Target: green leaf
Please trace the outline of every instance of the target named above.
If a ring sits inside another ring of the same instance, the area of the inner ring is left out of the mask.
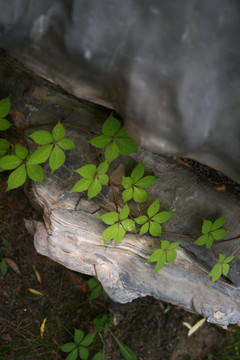
[[[154,273],[155,272],[159,271],[165,264],[166,262],[166,255],[164,252],[163,254],[159,260],[158,261],[155,267]]]
[[[130,212],[129,208],[127,204],[125,204],[125,205],[120,212],[119,217],[120,220],[126,219],[128,216]]]
[[[125,190],[122,192],[122,197],[124,202],[126,202],[132,199],[133,195],[133,190],[134,189],[130,188]]]
[[[93,360],[105,360],[104,350],[105,349],[101,350],[97,353],[96,353],[92,359]]]
[[[141,236],[146,233],[148,232],[149,228],[149,222],[147,222],[143,225],[142,226],[140,230],[140,236]]]
[[[168,250],[172,250],[176,248],[177,248],[180,243],[178,242],[173,242],[175,243],[171,243],[168,247]]]
[[[116,212],[110,212],[106,213],[98,217],[103,221],[103,222],[109,225],[112,225],[118,221],[118,213]]]
[[[167,250],[167,261],[171,263],[173,263],[176,258],[177,254],[177,252],[173,250],[169,250],[168,252]]]
[[[147,261],[148,262],[157,262],[159,259],[164,253],[165,252],[161,249],[159,249],[155,251],[150,257]]]
[[[211,229],[211,232],[220,228],[224,225],[226,219],[225,216],[223,216],[219,218],[212,224],[210,231]]]
[[[229,256],[231,257],[227,257],[224,261],[224,263],[228,263],[233,260],[235,256]]]
[[[153,217],[159,210],[160,206],[159,199],[158,199],[154,201],[149,207],[147,211],[147,213],[149,218]]]
[[[119,227],[118,225],[118,231],[115,237],[114,238],[115,245],[117,245],[124,237],[126,232],[125,232],[124,228],[120,225]]]
[[[87,283],[90,288],[94,288],[102,284],[100,282],[97,278],[93,277],[87,281]]]
[[[47,145],[53,142],[54,139],[53,138],[52,134],[49,132],[44,130],[40,130],[38,131],[37,131],[28,136],[30,138],[36,143],[40,145]]]
[[[115,238],[115,237],[118,233],[118,224],[115,224],[111,226],[106,229],[105,230],[102,235],[102,237],[105,245],[108,241],[109,241]]]
[[[60,349],[64,352],[69,352],[73,350],[75,347],[76,349],[76,343],[72,342],[68,342],[70,343],[67,343],[61,346]]]
[[[7,265],[4,259],[2,259],[0,263],[0,270],[3,276],[5,276],[7,272],[8,268],[7,269]]]
[[[214,239],[215,240],[219,240],[223,238],[227,235],[227,231],[225,229],[221,228],[222,229],[218,229],[213,231],[211,229],[211,233]]]
[[[8,184],[7,191],[14,189],[19,187],[25,183],[27,177],[25,165],[23,164],[20,166],[9,175],[8,180]]]
[[[146,188],[153,185],[157,180],[158,178],[154,176],[148,176],[144,177],[138,181],[135,185],[141,188]]]
[[[97,178],[95,178],[91,184],[88,189],[88,199],[90,199],[94,197],[102,190],[102,186]]]
[[[59,122],[54,126],[52,133],[53,139],[56,141],[58,141],[62,139],[65,135],[65,130],[63,125]]]
[[[223,262],[224,258],[225,260],[225,255],[223,254],[219,254],[219,262]]]
[[[153,219],[154,221],[159,223],[163,223],[167,221],[172,217],[174,213],[166,211],[162,211],[164,212],[161,212],[152,217],[152,221]]]
[[[125,126],[123,126],[118,132],[116,135],[117,138],[128,138],[128,136],[126,132]]]
[[[43,182],[44,176],[44,172],[41,166],[37,164],[33,165],[29,164],[27,164],[27,174],[31,180],[40,182],[41,183]]]
[[[109,163],[116,159],[118,157],[119,153],[119,149],[117,144],[114,140],[108,147],[105,152],[105,158],[107,161]]]
[[[93,181],[92,179],[82,179],[78,181],[69,192],[80,192],[88,190],[89,187]]]
[[[101,284],[97,286],[91,293],[88,299],[91,300],[97,299],[101,294],[102,290],[102,288]]]
[[[203,234],[205,235],[201,235],[195,242],[194,240],[194,244],[196,244],[200,246],[204,245],[207,241],[208,240],[208,236],[207,234]]]
[[[78,356],[78,348],[74,348],[76,349],[72,350],[72,352],[67,356],[65,360],[77,360]]]
[[[97,172],[99,175],[103,175],[104,174],[108,171],[109,166],[107,162],[105,161],[101,163],[98,167]]]
[[[106,175],[98,175],[99,183],[100,181],[101,185],[107,185],[109,181],[109,177]]]
[[[221,264],[217,263],[213,268],[208,275],[210,277],[212,277],[212,283],[219,279],[221,275],[222,271]]]
[[[147,192],[143,189],[136,187],[134,187],[133,192],[133,198],[135,202],[146,202],[148,197]]]
[[[7,151],[10,147],[10,145],[9,141],[8,141],[5,139],[0,139],[0,150],[5,150]]]
[[[11,123],[6,119],[0,118],[0,131],[4,131],[11,127],[13,124]]]
[[[122,176],[122,186],[126,189],[130,188],[132,186],[133,182],[132,178],[130,177],[126,177]]]
[[[0,118],[4,118],[5,117],[9,114],[11,106],[10,99],[9,95],[8,97],[4,98],[5,99],[0,100]]]
[[[86,347],[80,346],[79,349],[79,357],[83,360],[87,360],[89,356],[89,351]]]
[[[77,344],[79,344],[84,337],[84,333],[83,331],[79,329],[75,329],[74,336],[74,342]]]
[[[130,219],[126,219],[122,221],[122,225],[124,229],[124,230],[129,231],[135,231],[136,229],[134,221]]]
[[[210,220],[203,219],[202,232],[202,234],[206,234],[209,233],[210,229],[211,229],[212,223]]]
[[[170,242],[166,240],[162,240],[161,243],[161,247],[163,250],[168,249],[169,245],[171,244],[168,243]]]
[[[16,144],[15,148],[15,152],[16,156],[17,156],[22,160],[23,160],[27,157],[28,153],[28,152],[27,148],[18,144]]]
[[[206,246],[207,248],[211,248],[214,241],[214,237],[213,239],[212,235],[208,235],[208,238],[206,242]]]
[[[51,173],[52,173],[63,165],[65,161],[65,154],[63,150],[62,150],[57,146],[54,147],[49,159],[49,164],[51,169]]]
[[[58,146],[62,148],[64,150],[69,150],[75,148],[75,144],[74,143],[71,139],[65,138],[63,139],[62,139],[57,142]]]
[[[138,147],[137,146],[131,139],[127,138],[117,138],[116,141],[118,145],[120,154],[123,155],[128,155],[132,153],[136,153],[138,151]]]
[[[148,218],[147,216],[140,216],[134,219],[137,224],[141,225],[147,222]]]
[[[224,263],[222,266],[222,271],[223,275],[227,276],[228,273],[230,268],[229,264]]]
[[[104,135],[100,135],[102,136],[98,136],[89,141],[89,143],[97,148],[102,148],[100,149],[107,147],[110,143],[112,139],[112,137]]]
[[[116,341],[123,356],[125,360],[137,360],[137,357],[130,348],[123,344],[113,335],[115,340]]]
[[[29,164],[40,164],[46,161],[49,157],[51,153],[53,146],[53,144],[48,144],[50,145],[44,145],[40,147],[29,156],[28,161]]]
[[[138,164],[133,170],[131,174],[131,177],[134,183],[135,183],[143,177],[144,173],[144,167],[142,162]]]
[[[5,170],[12,170],[19,166],[21,163],[22,165],[22,160],[18,157],[15,155],[6,155],[0,159],[0,167]]]
[[[150,229],[149,231],[152,236],[161,236],[162,230],[162,228],[160,224],[153,221],[151,221],[150,224]]]
[[[82,176],[82,177],[86,179],[91,179],[92,181],[97,171],[96,166],[92,164],[87,164],[76,170],[74,171],[76,172]]]
[[[93,342],[95,335],[95,333],[92,333],[87,335],[86,336],[82,341],[81,344],[83,346],[88,346]]]
[[[119,121],[111,114],[104,123],[102,127],[102,133],[105,135],[113,137],[114,136],[118,133],[119,130],[121,125]]]

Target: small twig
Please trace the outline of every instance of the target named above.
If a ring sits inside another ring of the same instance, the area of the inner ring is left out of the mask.
[[[185,235],[177,233],[172,232],[162,231],[162,234],[172,235],[182,237],[187,238],[194,241],[197,240],[187,235]]]
[[[96,135],[95,133],[89,130],[83,128],[77,125],[70,124],[62,122],[61,124],[65,126],[76,128],[81,130],[87,133],[91,136]]]
[[[217,260],[218,258],[218,257],[213,247],[213,244],[211,248],[213,252],[213,253],[216,258]]]
[[[220,241],[218,241],[215,243],[213,244],[216,245],[221,244],[222,243],[231,241],[235,240],[240,239],[240,234],[239,236],[232,238]]]

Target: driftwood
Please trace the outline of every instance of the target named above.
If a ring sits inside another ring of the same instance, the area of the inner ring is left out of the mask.
[[[111,242],[104,246],[101,235],[105,226],[98,217],[102,212],[115,210],[111,188],[104,185],[102,194],[89,201],[84,193],[68,193],[80,176],[73,171],[86,163],[96,163],[96,151],[89,143],[90,135],[76,126],[99,133],[101,125],[111,110],[84,101],[78,100],[56,88],[40,82],[36,78],[30,91],[26,92],[30,80],[23,72],[19,72],[16,81],[11,81],[14,71],[9,68],[9,78],[5,76],[5,87],[12,99],[15,124],[19,127],[61,121],[71,126],[66,126],[67,136],[75,141],[76,148],[66,153],[66,163],[51,176],[48,165],[45,165],[46,176],[43,184],[31,183],[25,187],[26,193],[35,205],[43,209],[43,222],[37,222],[30,219],[26,220],[27,227],[34,235],[35,246],[38,252],[56,261],[73,270],[95,276],[100,280],[105,290],[113,300],[125,303],[142,296],[150,295],[160,300],[166,301],[202,315],[210,322],[226,327],[230,323],[240,323],[240,283],[239,240],[221,244],[214,249],[227,255],[236,254],[227,278],[222,278],[212,285],[210,279],[206,276],[216,260],[212,251],[194,245],[190,239],[164,234],[164,239],[181,242],[177,250],[177,257],[174,264],[167,264],[158,273],[154,273],[154,264],[145,262],[156,248],[160,247],[159,239],[146,236],[140,237],[138,232],[129,234],[116,246]],[[239,216],[240,210],[238,199],[230,192],[218,192],[213,185],[202,182],[192,170],[170,158],[164,158],[139,148],[138,153],[127,157],[120,157],[112,163],[109,170],[116,182],[120,182],[122,174],[128,175],[136,164],[142,160],[147,174],[153,174],[160,179],[148,190],[149,204],[136,204],[129,202],[132,214],[137,215],[159,196],[162,210],[175,211],[174,216],[165,224],[163,231],[183,234],[200,233],[203,216],[213,220],[222,215],[226,216],[226,228],[229,232],[228,239],[240,234]],[[34,145],[29,141],[30,148]],[[17,82],[22,87],[16,87]]]

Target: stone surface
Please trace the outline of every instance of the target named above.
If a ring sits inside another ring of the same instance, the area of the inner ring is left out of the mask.
[[[79,128],[66,126],[67,136],[73,139],[78,147],[66,153],[67,162],[64,166],[51,175],[48,165],[44,166],[46,174],[43,184],[35,183],[26,185],[25,190],[32,202],[43,209],[43,222],[26,221],[27,228],[34,234],[35,245],[38,252],[62,264],[70,269],[98,277],[107,293],[116,301],[124,303],[141,296],[151,295],[158,299],[179,305],[187,310],[196,312],[207,318],[211,322],[225,327],[230,323],[240,323],[240,253],[239,240],[215,246],[215,251],[230,255],[234,253],[235,257],[227,278],[222,278],[212,285],[207,275],[216,260],[213,253],[205,248],[194,245],[191,240],[176,236],[164,234],[165,239],[180,242],[174,264],[168,264],[158,273],[154,274],[154,264],[145,262],[153,251],[160,247],[159,239],[146,236],[140,237],[138,232],[127,235],[123,241],[116,246],[111,241],[104,247],[101,235],[106,226],[97,218],[102,212],[114,210],[113,196],[110,188],[106,185],[101,194],[89,202],[85,193],[68,193],[80,176],[73,171],[86,163],[96,163],[96,151],[89,143],[90,135]],[[129,202],[132,214],[137,215],[144,210],[155,198],[160,197],[161,209],[174,211],[174,216],[164,225],[164,231],[185,234],[200,232],[203,217],[213,220],[222,215],[226,215],[226,228],[229,232],[227,238],[240,235],[239,213],[240,207],[237,197],[230,193],[217,191],[213,185],[200,181],[194,172],[171,158],[165,158],[140,148],[137,154],[126,157],[120,157],[111,164],[110,171],[119,183],[123,174],[129,175],[132,169],[138,162],[143,161],[147,174],[154,174],[160,179],[148,190],[149,200],[148,204],[135,205]],[[12,115],[18,127],[57,122],[64,119],[64,123],[99,133],[102,124],[111,111],[103,107],[73,98],[56,87],[28,75],[14,62],[1,55],[0,76],[4,84],[4,93],[10,93],[13,106]],[[30,134],[33,130],[27,130],[26,134]],[[52,128],[44,125],[44,129]],[[29,141],[30,149],[33,144]]]
[[[111,104],[123,118],[133,139],[144,148],[163,155],[179,155],[194,159],[220,171],[240,184],[240,148],[239,137],[240,129],[239,114],[240,74],[239,70],[240,54],[239,36],[240,30],[240,2],[236,0],[206,0],[162,1],[150,0],[142,2],[135,0],[125,0],[118,2],[112,0],[92,1],[64,0],[16,0],[10,3],[1,0],[0,31],[0,46],[7,48],[37,73],[58,84],[71,93],[79,97],[102,104]]]

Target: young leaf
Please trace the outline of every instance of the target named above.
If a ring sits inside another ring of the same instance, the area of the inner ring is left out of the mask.
[[[4,118],[5,117],[9,114],[11,106],[10,99],[9,95],[8,97],[4,98],[5,99],[0,100],[0,118]]]
[[[218,229],[213,231],[211,229],[211,233],[214,239],[215,240],[219,240],[223,238],[227,235],[227,231],[225,229],[221,228],[222,229]]]
[[[162,240],[161,243],[161,247],[163,250],[168,249],[169,245],[169,241],[165,240]]]
[[[4,170],[12,170],[19,166],[22,162],[22,160],[18,157],[15,155],[6,155],[0,159],[0,168],[2,168]]]
[[[134,187],[133,192],[133,198],[135,202],[146,202],[147,200],[147,196],[148,198],[147,192],[143,189],[136,187]]]
[[[93,333],[86,335],[86,337],[81,341],[81,345],[84,346],[88,346],[93,342],[95,335],[95,333]]]
[[[69,150],[75,148],[75,144],[74,143],[71,139],[65,138],[63,139],[62,139],[57,142],[58,146],[62,148],[64,150]]]
[[[98,175],[99,183],[100,181],[101,185],[107,185],[109,181],[109,177],[106,175]]]
[[[44,145],[40,147],[29,156],[28,161],[29,164],[40,164],[46,161],[49,157],[51,153],[53,146],[53,144],[48,144],[50,145]]]
[[[89,141],[89,143],[97,148],[102,148],[100,149],[107,147],[110,143],[112,138],[110,136],[102,135],[100,136],[98,136]]]
[[[115,340],[116,341],[123,356],[125,360],[137,360],[137,357],[130,348],[123,344],[113,335]]]
[[[144,167],[142,163],[142,162],[140,163],[132,170],[131,177],[134,183],[135,183],[143,177],[144,173]]]
[[[84,337],[84,333],[83,331],[79,329],[75,329],[74,336],[74,342],[77,344],[79,344]]]
[[[148,217],[143,215],[144,216],[140,216],[134,219],[137,224],[141,225],[146,223],[148,219]]]
[[[16,144],[15,148],[15,152],[16,156],[17,156],[22,160],[23,160],[27,157],[28,153],[28,152],[27,148],[18,144]]]
[[[62,139],[65,135],[65,130],[63,126],[59,121],[54,127],[52,133],[53,139],[56,141],[58,141]]]
[[[161,212],[152,217],[152,221],[153,219],[154,221],[159,223],[163,223],[167,221],[172,217],[174,213],[166,211],[162,211],[164,212]]]
[[[148,232],[149,228],[149,222],[145,222],[147,223],[143,224],[140,230],[140,236],[141,236],[146,233]]]
[[[118,214],[115,212],[109,212],[107,213],[106,213],[98,217],[102,220],[102,221],[108,225],[112,225],[116,222],[118,221]]]
[[[114,140],[108,147],[105,152],[105,158],[108,163],[112,162],[114,160],[118,157],[119,153],[119,149],[118,146]]]
[[[230,267],[229,264],[224,263],[223,265],[222,263],[222,271],[223,275],[227,276],[228,272]]]
[[[93,181],[92,179],[88,179],[82,178],[84,179],[79,180],[73,187],[69,192],[82,192],[88,190],[89,187]]]
[[[148,176],[144,177],[138,181],[135,185],[141,188],[146,188],[151,186],[156,182],[158,178],[154,176]]]
[[[116,140],[119,150],[120,154],[123,155],[128,155],[132,153],[136,153],[138,151],[138,147],[137,146],[131,139],[127,138],[117,138]]]
[[[68,342],[70,343],[67,343],[61,346],[60,349],[64,352],[69,352],[73,350],[75,347],[76,349],[76,343],[72,342]]]
[[[209,233],[210,229],[211,229],[212,223],[210,220],[203,219],[202,232],[202,234],[206,234]]]
[[[122,193],[122,197],[124,202],[126,202],[132,199],[133,195],[133,188],[131,188],[124,190]]]
[[[88,189],[88,199],[90,199],[94,197],[102,190],[102,186],[97,178],[96,177],[90,185]]]
[[[120,212],[119,217],[120,220],[126,219],[128,216],[130,212],[129,208],[127,204],[125,204],[125,205]]]
[[[120,128],[121,124],[120,124],[119,120],[118,120],[111,114],[104,123],[102,127],[102,132],[103,134],[111,137],[115,136],[118,132]]]
[[[126,232],[125,232],[124,228],[120,225],[119,227],[118,225],[118,230],[116,236],[114,238],[115,245],[117,245],[124,237]]]
[[[0,118],[0,131],[4,131],[11,127],[13,124],[11,123],[6,119]]]
[[[29,164],[27,164],[27,174],[31,180],[40,182],[41,183],[43,182],[44,176],[44,172],[41,166],[37,164],[33,165]]]
[[[130,219],[126,219],[122,221],[122,225],[124,229],[124,230],[129,231],[135,231],[136,229],[134,221]]]
[[[49,164],[51,169],[51,173],[52,173],[63,165],[65,161],[65,154],[63,150],[62,150],[57,146],[54,147],[49,159]]]
[[[156,215],[159,210],[160,206],[159,199],[158,199],[152,203],[149,207],[147,211],[148,216],[150,217],[148,218],[152,218],[155,214]]]
[[[168,247],[168,250],[172,250],[176,248],[177,248],[180,243],[178,242],[173,242],[175,243],[171,243]]]
[[[208,236],[208,237],[206,241],[206,247],[210,249],[211,248],[214,241],[214,239],[211,234],[209,235]]]
[[[26,169],[24,164],[23,164],[20,166],[9,175],[8,180],[8,184],[7,191],[17,188],[24,184],[26,180],[27,175],[26,173]]]
[[[110,226],[106,229],[104,231],[102,235],[102,237],[105,245],[108,241],[109,241],[115,238],[115,237],[118,233],[118,224],[113,224],[115,225]]]
[[[76,172],[82,176],[83,178],[88,179],[93,179],[97,171],[96,166],[92,164],[87,164],[76,170],[74,171]]]
[[[37,131],[28,136],[30,138],[36,143],[40,145],[47,145],[54,141],[52,134],[49,132],[44,130],[40,130],[38,131]]]
[[[226,218],[225,220],[225,216],[223,216],[219,218],[212,224],[211,228],[211,232],[220,228],[224,225]]]
[[[151,221],[150,224],[150,229],[149,231],[152,236],[161,236],[162,230],[162,228],[160,224],[153,221]]]
[[[234,256],[229,256],[231,257],[228,257],[223,261],[224,263],[228,263],[233,260]]]

